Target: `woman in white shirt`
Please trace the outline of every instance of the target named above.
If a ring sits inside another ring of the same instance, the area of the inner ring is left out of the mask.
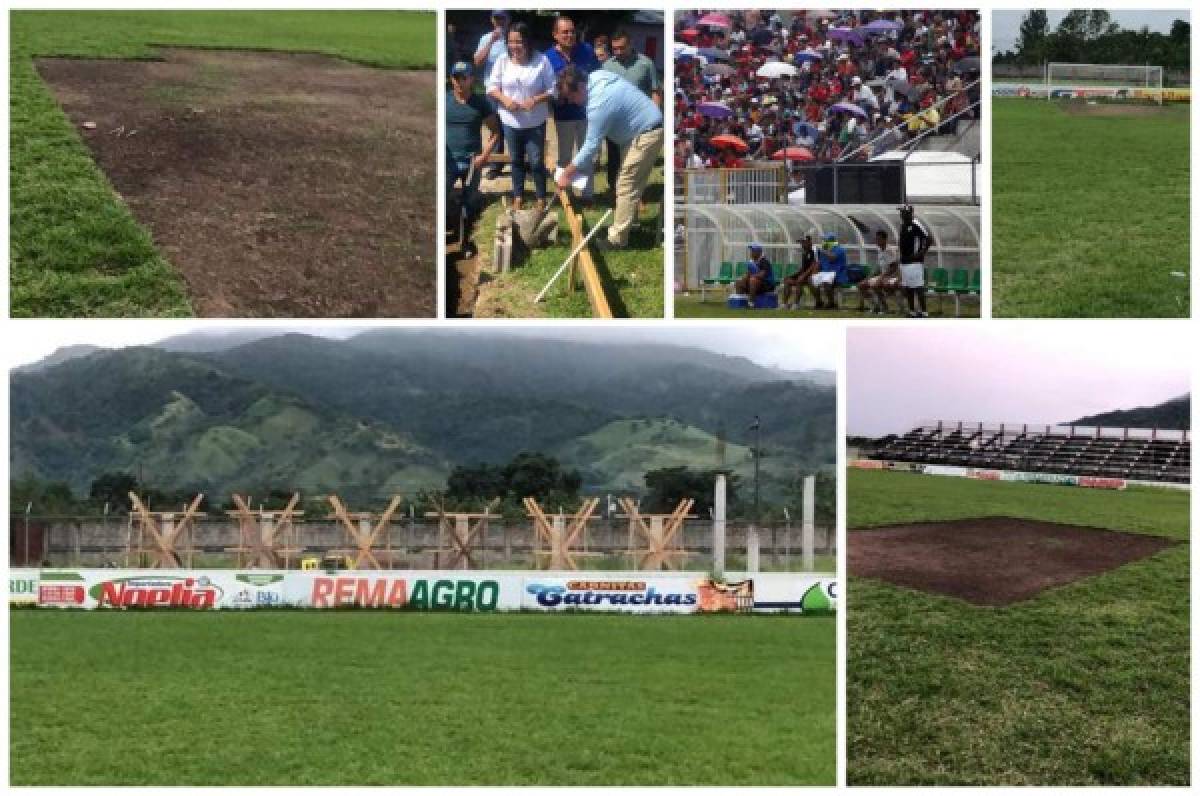
[[[555,78],[553,68],[543,54],[531,49],[528,25],[517,22],[509,28],[507,36],[507,53],[498,58],[486,82],[488,96],[496,102],[506,145],[512,159],[512,196],[514,209],[521,209],[526,170],[532,175],[538,207],[545,208],[547,172],[544,153],[549,100],[553,97]]]

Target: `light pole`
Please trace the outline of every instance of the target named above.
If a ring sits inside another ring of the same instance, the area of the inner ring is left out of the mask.
[[[755,415],[750,429],[754,432],[754,446],[753,450],[754,468],[754,522],[756,527],[760,524],[760,460],[761,456],[760,439],[760,419],[758,415]]]

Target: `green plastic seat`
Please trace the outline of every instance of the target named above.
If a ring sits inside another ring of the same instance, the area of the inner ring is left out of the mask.
[[[947,269],[943,268],[933,268],[930,273],[929,281],[927,285],[928,289],[938,293],[944,293],[949,291],[949,275]]]
[[[736,264],[734,280],[735,281],[746,275],[749,269],[749,262],[740,262]]]
[[[981,278],[981,268],[978,268],[971,272],[971,278],[969,284],[969,291],[978,295],[982,293]]]
[[[961,293],[965,293],[970,291],[970,272],[965,268],[956,268],[951,273],[948,285],[950,291]]]

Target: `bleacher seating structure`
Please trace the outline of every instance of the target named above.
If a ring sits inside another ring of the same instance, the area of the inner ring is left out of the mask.
[[[938,422],[917,427],[902,435],[887,435],[863,452],[868,458],[886,461],[1038,473],[1046,473],[1168,483],[1188,483],[1190,479],[1190,445],[1187,432],[1150,429],[1133,429],[1015,424],[990,425],[983,423]]]

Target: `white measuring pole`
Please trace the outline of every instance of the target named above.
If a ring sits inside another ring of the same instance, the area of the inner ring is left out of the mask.
[[[535,298],[535,303],[539,303],[544,297],[550,288],[568,266],[583,249],[591,239],[599,230],[605,221],[612,214],[612,208],[609,208],[604,215],[588,234],[572,252],[555,273],[539,294]]]

